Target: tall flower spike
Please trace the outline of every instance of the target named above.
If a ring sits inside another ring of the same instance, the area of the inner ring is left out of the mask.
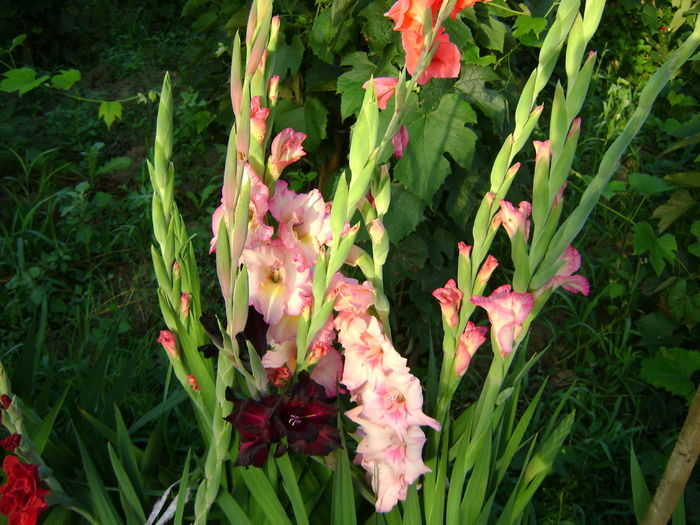
[[[528,293],[517,293],[513,292],[510,285],[503,285],[495,290],[489,297],[483,297],[477,296],[471,297],[471,303],[486,309],[502,358],[507,357],[513,350],[514,341],[522,334],[522,324],[530,313],[533,303],[533,296]]]

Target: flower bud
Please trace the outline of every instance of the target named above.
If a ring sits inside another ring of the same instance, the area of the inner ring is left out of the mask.
[[[180,302],[180,312],[183,317],[188,317],[190,312],[191,297],[191,293],[187,292],[181,293]]]
[[[488,328],[484,326],[477,327],[470,321],[469,321],[464,332],[459,336],[458,345],[455,356],[454,365],[455,373],[457,377],[462,377],[468,368],[471,360],[476,351],[486,339]]]
[[[175,336],[171,331],[167,330],[162,330],[157,341],[161,344],[166,351],[171,357],[171,358],[178,359],[180,358],[176,343]]]
[[[454,279],[449,279],[444,288],[439,288],[433,291],[432,295],[439,301],[443,319],[450,328],[456,328],[458,321],[458,314],[463,294],[458,288]]]
[[[187,379],[187,384],[191,386],[191,388],[195,391],[199,391],[200,389],[198,385],[198,383],[194,375],[188,375],[186,381]]]
[[[279,83],[280,79],[279,75],[274,75],[269,79],[268,86],[268,99],[270,106],[274,107],[276,105],[278,98]]]

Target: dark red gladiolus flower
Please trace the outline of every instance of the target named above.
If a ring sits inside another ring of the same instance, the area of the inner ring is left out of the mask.
[[[17,433],[12,433],[5,438],[0,441],[0,447],[12,452],[18,447],[21,441],[21,435]]]
[[[7,483],[0,488],[0,513],[8,518],[8,525],[36,525],[39,516],[47,507],[45,500],[46,495],[51,492],[47,489],[39,487],[39,479],[38,466],[23,463],[15,456],[7,456],[3,463],[3,469],[7,477]]]
[[[310,379],[308,373],[303,372],[294,385],[284,396],[276,395],[267,396],[258,401],[233,399],[234,411],[225,419],[235,427],[240,437],[239,453],[236,461],[237,465],[262,467],[267,459],[271,446],[277,444],[275,456],[279,457],[286,452],[286,447],[281,441],[285,437],[289,447],[296,452],[308,455],[326,455],[339,446],[340,442],[338,429],[330,425],[338,409],[329,403],[323,387]]]
[[[5,410],[7,410],[10,406],[12,402],[12,398],[8,395],[7,394],[4,394],[0,395],[0,402]]]

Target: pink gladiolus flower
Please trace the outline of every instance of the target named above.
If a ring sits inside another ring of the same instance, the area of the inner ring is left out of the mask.
[[[403,158],[405,149],[408,144],[409,140],[408,132],[406,126],[402,125],[399,131],[392,139],[393,152],[396,158]]]
[[[310,302],[311,292],[311,277],[309,269],[300,264],[301,254],[290,251],[279,238],[253,249],[247,249],[243,251],[243,258],[248,268],[250,283],[250,304],[254,306],[258,312],[262,314],[266,323],[274,325],[286,314],[294,316],[300,314],[305,306]]]
[[[291,128],[286,128],[279,133],[274,139],[271,146],[271,154],[269,160],[269,165],[273,179],[278,179],[285,167],[295,162],[306,154],[302,146],[302,142],[306,139],[306,135],[301,132],[296,132]]]
[[[267,125],[266,121],[270,112],[268,108],[261,107],[260,102],[260,96],[256,96],[251,99],[250,108],[251,134],[258,143],[263,143],[267,130]]]
[[[168,330],[161,330],[157,342],[159,342],[170,356],[175,359],[179,359],[179,351],[178,351],[174,334]]]
[[[277,181],[275,188],[275,192],[269,203],[271,215],[279,222],[279,237],[287,248],[301,253],[305,266],[312,266],[317,259],[321,246],[327,243],[331,237],[329,216],[321,193],[315,189],[307,194],[298,194],[288,189],[286,181]]]
[[[530,216],[532,208],[530,203],[525,201],[520,202],[517,210],[509,201],[501,200],[500,203],[501,208],[494,218],[503,226],[511,239],[518,230],[522,233],[525,239],[528,241],[530,229],[530,222],[528,218]]]
[[[458,288],[454,279],[449,279],[444,288],[439,288],[433,291],[432,295],[440,302],[440,306],[443,318],[450,327],[455,328],[458,322],[458,314],[463,294]]]
[[[350,312],[356,315],[364,314],[375,303],[375,293],[374,288],[371,282],[367,281],[361,285],[359,283],[342,280],[337,285],[334,290],[336,300],[334,308],[338,312]]]
[[[431,78],[455,78],[459,76],[461,55],[458,48],[451,42],[443,27],[439,27],[436,39],[437,50],[431,62],[418,80],[418,85],[423,85],[428,82]],[[406,53],[406,65],[409,73],[413,75],[422,51],[423,41],[423,31],[407,30],[402,33],[402,43]]]
[[[550,161],[552,154],[551,143],[549,139],[544,141],[533,141],[534,148],[536,153],[535,160],[536,163],[542,160]]]
[[[395,92],[398,79],[393,77],[378,77],[374,79],[374,89],[377,99],[378,109],[385,110],[388,102],[394,94]],[[363,89],[367,89],[370,81],[368,81],[363,84]]]
[[[457,377],[462,377],[468,368],[471,360],[476,351],[486,339],[487,327],[483,326],[476,326],[470,321],[469,321],[464,332],[459,337],[458,347],[455,354],[454,367],[455,373]]]
[[[532,309],[533,299],[532,295],[528,293],[513,293],[510,285],[505,285],[498,288],[488,297],[475,296],[470,299],[472,303],[487,310],[488,316],[501,353],[504,358],[513,351],[513,344],[522,332],[522,325]]]
[[[343,371],[343,364],[341,354],[330,345],[325,351],[316,364],[310,376],[312,380],[324,387],[327,397],[335,397],[338,393],[338,385],[341,379]],[[312,354],[316,352],[312,351]]]
[[[544,291],[550,288],[555,289],[562,287],[567,291],[574,293],[580,293],[587,297],[591,288],[586,278],[580,275],[572,275],[581,267],[581,257],[579,252],[570,245],[558,260],[563,263],[549,282],[539,290],[532,292],[535,298],[539,297]]]

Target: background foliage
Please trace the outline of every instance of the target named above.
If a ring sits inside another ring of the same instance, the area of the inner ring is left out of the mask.
[[[122,464],[138,466],[136,497],[147,512],[160,490],[178,479],[190,443],[183,440],[193,422],[183,396],[168,390],[168,371],[155,341],[160,322],[150,261],[150,194],[144,161],[154,134],[157,87],[167,69],[175,83],[175,158],[179,204],[200,255],[205,296],[217,297],[213,260],[207,257],[210,215],[217,204],[231,112],[227,81],[232,33],[245,25],[249,5],[228,1],[149,1],[112,3],[101,0],[42,1],[0,9],[0,58],[2,65],[0,120],[0,218],[0,282],[2,358],[10,371],[14,392],[39,416],[55,412],[50,454],[90,473],[79,443],[94,443],[94,474],[117,486],[108,440]],[[700,302],[697,267],[700,255],[698,69],[697,58],[673,81],[621,165],[577,245],[591,286],[590,298],[562,294],[550,303],[529,340],[530,351],[547,350],[527,388],[531,397],[548,377],[540,408],[543,422],[565,394],[578,412],[574,430],[531,512],[542,522],[606,522],[633,519],[628,456],[632,442],[650,486],[658,479],[698,381]],[[495,1],[446,26],[452,40],[463,49],[464,64],[459,79],[432,81],[418,96],[408,122],[410,149],[397,166],[393,208],[385,220],[394,248],[385,270],[396,342],[420,377],[426,373],[430,351],[440,332],[438,308],[430,293],[454,274],[456,242],[468,238],[465,228],[506,132],[518,91],[535,62],[552,1]],[[291,175],[294,189],[320,188],[329,197],[347,150],[348,134],[368,76],[391,76],[400,47],[384,14],[391,1],[321,2],[280,0],[275,7],[283,22],[276,68],[283,81],[274,130],[290,127],[306,132],[308,156]],[[609,3],[594,41],[599,65],[583,112],[582,140],[568,192],[570,205],[629,115],[642,83],[658,67],[689,26],[677,10],[697,8],[690,0],[663,2],[625,0]],[[470,404],[486,371],[477,354],[471,378],[464,382],[458,399]],[[689,520],[700,519],[700,492],[696,478],[687,486],[685,503]],[[524,179],[535,163],[521,158]],[[513,200],[528,198],[516,181]],[[91,490],[76,483],[75,493]],[[508,248],[495,244],[497,256]],[[543,128],[532,138],[545,139]]]

